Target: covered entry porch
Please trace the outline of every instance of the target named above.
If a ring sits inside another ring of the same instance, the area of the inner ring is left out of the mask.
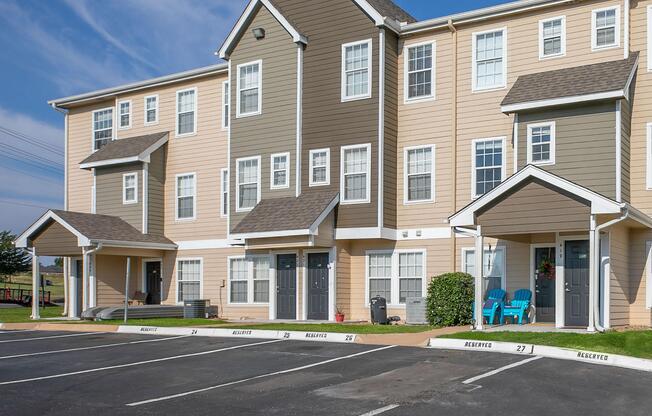
[[[590,332],[610,328],[610,286],[612,261],[619,261],[611,236],[613,231],[623,228],[643,228],[652,226],[651,219],[625,203],[620,203],[534,166],[528,166],[448,219],[456,235],[474,238],[463,250],[463,264],[482,264],[483,267],[465,268],[475,276],[475,316],[482,316],[482,309],[488,290],[499,287],[507,291],[507,305],[517,289],[529,290],[531,296],[530,321],[554,323],[555,328],[582,328]],[[478,330],[486,329],[482,319],[477,319],[475,325]]]

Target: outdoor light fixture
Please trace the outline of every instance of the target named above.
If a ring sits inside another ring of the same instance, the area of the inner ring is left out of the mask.
[[[265,29],[261,28],[255,28],[252,30],[254,37],[258,40],[260,40],[264,38],[265,36]]]

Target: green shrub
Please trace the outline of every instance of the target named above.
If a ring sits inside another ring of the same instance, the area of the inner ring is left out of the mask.
[[[452,326],[470,324],[472,320],[472,303],[474,299],[474,280],[471,275],[464,273],[457,272],[455,273],[447,273],[433,278],[429,284],[427,296],[427,318],[430,324],[436,326]]]

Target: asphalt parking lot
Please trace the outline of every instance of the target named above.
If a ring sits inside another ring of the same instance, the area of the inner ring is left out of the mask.
[[[140,335],[26,331],[0,331],[0,415],[330,415],[494,415],[499,414],[554,415],[649,415],[652,407],[652,374],[623,369],[548,359],[497,354],[396,347],[292,341],[188,337],[167,337]]]

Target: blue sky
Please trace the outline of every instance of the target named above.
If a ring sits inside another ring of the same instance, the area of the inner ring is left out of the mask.
[[[63,207],[63,116],[46,105],[47,100],[149,78],[219,62],[212,52],[219,46],[246,4],[245,0],[0,0],[0,74],[3,92],[0,96],[0,211],[0,228],[20,232],[47,208]],[[457,0],[453,1],[397,0],[400,5],[420,20],[507,2],[498,0]]]

